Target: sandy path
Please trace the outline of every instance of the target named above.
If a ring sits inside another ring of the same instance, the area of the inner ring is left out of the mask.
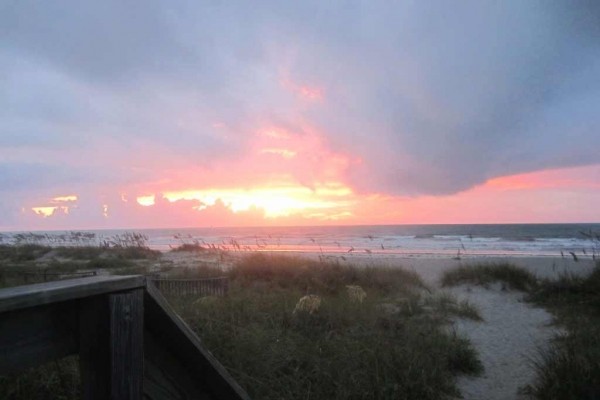
[[[518,389],[533,381],[534,373],[528,358],[536,354],[539,347],[547,346],[555,331],[550,325],[553,317],[543,309],[533,307],[523,301],[523,294],[513,291],[502,291],[499,284],[487,289],[480,287],[461,286],[447,290],[459,299],[465,299],[477,306],[484,320],[483,322],[460,320],[455,321],[454,328],[459,333],[469,338],[477,350],[485,369],[481,377],[461,377],[458,382],[459,388],[465,399],[511,400],[523,398],[518,395]]]

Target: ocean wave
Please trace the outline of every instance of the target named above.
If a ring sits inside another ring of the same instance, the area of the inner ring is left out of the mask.
[[[537,238],[530,236],[509,236],[507,237],[502,237],[501,239],[505,241],[514,242],[533,242],[537,241]]]

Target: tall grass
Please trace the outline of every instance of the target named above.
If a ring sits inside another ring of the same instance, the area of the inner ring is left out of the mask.
[[[0,260],[15,262],[31,261],[41,257],[51,251],[50,247],[33,244],[25,244],[23,245],[0,245]]]
[[[444,399],[458,394],[454,381],[458,374],[475,374],[481,371],[481,366],[472,347],[467,340],[445,330],[440,319],[426,317],[432,313],[421,297],[427,295],[424,285],[416,274],[399,269],[360,268],[296,258],[259,254],[246,257],[230,270],[231,290],[226,298],[170,298],[171,302],[202,339],[205,344],[255,399]],[[314,314],[293,312],[297,301],[306,294],[315,294],[322,298],[321,308]],[[362,302],[351,301],[346,285],[359,285],[368,295]]]
[[[445,271],[442,277],[441,282],[442,286],[454,286],[462,284],[471,284],[485,286],[495,282],[499,282],[512,289],[527,291],[535,287],[537,283],[536,277],[528,271],[509,263],[491,263],[489,264],[483,264],[460,266],[456,268]]]
[[[600,346],[597,341],[600,336],[600,320],[591,321],[587,320],[588,325],[583,328],[572,326],[567,333],[556,338],[549,347],[539,351],[532,361],[536,372],[536,380],[523,391],[532,398],[542,400],[576,399],[583,400],[595,400],[600,398]]]
[[[126,260],[149,259],[155,259],[160,257],[160,251],[154,250],[147,247],[136,246],[126,247],[108,247],[85,246],[81,247],[59,247],[55,249],[56,256],[75,259],[86,259],[86,260],[102,258],[108,258]]]
[[[298,257],[255,253],[245,257],[232,268],[229,273],[230,277],[242,284],[256,284],[263,282],[275,287],[286,288],[295,288],[307,293],[309,292],[334,294],[346,290],[346,285],[356,285],[368,287],[378,290],[384,293],[412,291],[419,289],[428,290],[419,275],[415,272],[396,268],[376,267],[357,267],[332,261],[321,261]]]
[[[17,376],[0,376],[0,397],[4,400],[68,400],[80,398],[80,377],[78,363],[79,358],[76,356],[71,356],[63,359],[47,363],[38,367],[30,369]]]
[[[536,372],[536,380],[524,390],[533,399],[571,399],[594,400],[600,397],[600,261],[589,276],[585,277],[565,274],[555,280],[545,280],[530,297],[531,301],[548,308],[555,314],[557,323],[567,332],[558,336],[549,348],[541,350],[533,362]]]

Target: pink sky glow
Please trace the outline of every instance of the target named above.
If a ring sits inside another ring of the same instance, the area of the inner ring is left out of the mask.
[[[590,4],[572,7],[562,2],[442,2],[433,6],[427,2],[272,2],[161,2],[141,8],[130,2],[91,2],[69,1],[13,2],[0,15],[4,40],[0,42],[0,230],[203,227],[218,226],[474,223],[600,222],[600,79],[600,49],[596,19],[599,8]]]
[[[485,183],[455,194],[439,196],[396,196],[374,193],[360,193],[339,182],[332,182],[312,187],[275,181],[267,185],[244,188],[235,187],[193,188],[178,190],[122,192],[99,201],[74,194],[57,196],[38,206],[23,207],[22,216],[26,229],[111,228],[144,228],[210,226],[315,225],[434,223],[528,223],[596,221],[598,216],[597,206],[600,202],[600,166],[549,170],[490,179]]]

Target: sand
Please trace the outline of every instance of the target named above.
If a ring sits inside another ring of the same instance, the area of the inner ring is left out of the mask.
[[[481,377],[461,377],[457,383],[464,399],[475,399],[504,400],[520,398],[518,394],[519,389],[532,382],[534,378],[534,372],[531,366],[531,358],[536,356],[538,349],[547,346],[556,329],[551,326],[552,317],[547,311],[530,306],[522,301],[523,295],[517,292],[502,291],[499,286],[491,288],[461,286],[448,291],[460,299],[466,299],[478,308],[484,320],[482,323],[461,319],[454,321],[453,328],[458,333],[469,338],[477,350],[485,370]]]

